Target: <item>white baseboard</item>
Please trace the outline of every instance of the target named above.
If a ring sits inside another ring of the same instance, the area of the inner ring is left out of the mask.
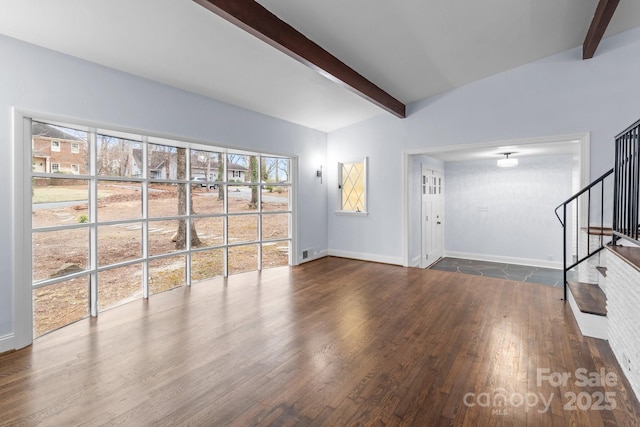
[[[346,258],[382,263],[402,266],[403,262],[401,257],[382,256],[380,255],[346,251],[331,249],[328,250],[328,255],[331,256]]]
[[[328,250],[324,250],[318,251],[315,255],[309,256],[309,257],[305,259],[301,259],[301,257],[298,261],[298,265],[312,261],[328,256]]]
[[[447,251],[445,254],[446,257],[460,258],[473,260],[493,262],[513,264],[555,269],[562,269],[562,263],[560,262],[532,259],[512,257],[478,254],[459,252]]]
[[[15,337],[13,333],[12,334],[8,334],[3,336],[0,336],[0,353],[6,352],[9,351],[14,350],[16,349],[15,342]]]
[[[421,265],[421,255],[418,255],[411,260],[409,267],[420,267]]]

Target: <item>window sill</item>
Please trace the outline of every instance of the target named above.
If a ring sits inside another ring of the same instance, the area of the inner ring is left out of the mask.
[[[347,211],[342,210],[338,210],[334,212],[336,215],[351,216],[368,216],[368,212],[364,211],[365,212]]]

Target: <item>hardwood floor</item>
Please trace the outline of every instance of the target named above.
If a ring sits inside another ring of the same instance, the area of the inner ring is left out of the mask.
[[[281,268],[204,282],[164,293],[102,313],[98,319],[87,319],[38,339],[32,347],[0,356],[0,425],[123,425],[128,426],[155,425],[271,425],[560,426],[640,426],[639,405],[605,341],[582,337],[559,288],[431,270],[412,269],[336,258],[326,258],[293,268]],[[582,385],[579,369],[608,374],[608,385]],[[596,410],[605,392],[616,402],[614,410]],[[572,375],[564,384],[554,381],[564,373]]]

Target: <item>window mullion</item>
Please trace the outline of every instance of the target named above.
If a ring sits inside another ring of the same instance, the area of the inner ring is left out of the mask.
[[[144,261],[142,265],[143,272],[142,283],[143,299],[149,299],[149,265],[148,261],[149,255],[149,213],[148,206],[149,194],[148,155],[148,138],[144,136],[141,143],[142,165],[142,177],[143,179],[142,186],[142,258]]]
[[[98,200],[97,159],[97,139],[96,130],[92,129],[89,133],[89,170],[90,174],[89,199],[90,234],[89,251],[90,263],[89,261],[90,276],[89,303],[90,315],[95,318],[98,314],[98,275],[97,270],[98,264],[97,260],[98,252],[97,218]]]
[[[258,222],[257,226],[258,240],[257,263],[258,271],[262,271],[262,204],[262,179],[264,172],[262,169],[262,155],[258,155],[257,158],[258,178],[257,197],[257,204]]]
[[[229,225],[228,206],[228,151],[226,148],[223,152],[224,156],[223,165],[223,183],[220,185],[223,185],[223,208],[224,216],[223,233],[224,231],[223,240],[224,245],[223,254],[223,277],[227,278],[229,274],[228,261],[229,258],[228,253],[228,236],[229,232],[228,227]]]
[[[184,219],[185,223],[185,234],[186,238],[185,247],[187,251],[185,257],[185,278],[187,286],[191,286],[191,238],[192,240],[191,231],[191,191],[192,187],[190,182],[191,176],[191,149],[186,147],[184,151],[185,159],[185,175],[182,179],[189,180],[189,184],[178,184],[185,186],[185,208],[186,218]],[[205,182],[208,187],[208,184],[209,177],[207,174]],[[182,177],[177,176],[178,180]]]

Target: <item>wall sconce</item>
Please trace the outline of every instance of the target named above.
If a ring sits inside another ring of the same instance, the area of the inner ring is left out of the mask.
[[[319,179],[320,177],[320,183],[322,184],[323,169],[321,164],[320,167],[316,172],[316,175]]]
[[[500,153],[506,156],[504,157],[506,158],[497,160],[497,166],[500,167],[513,167],[518,165],[518,159],[509,158],[509,154],[510,155],[515,153],[508,152],[504,152],[506,153]]]

